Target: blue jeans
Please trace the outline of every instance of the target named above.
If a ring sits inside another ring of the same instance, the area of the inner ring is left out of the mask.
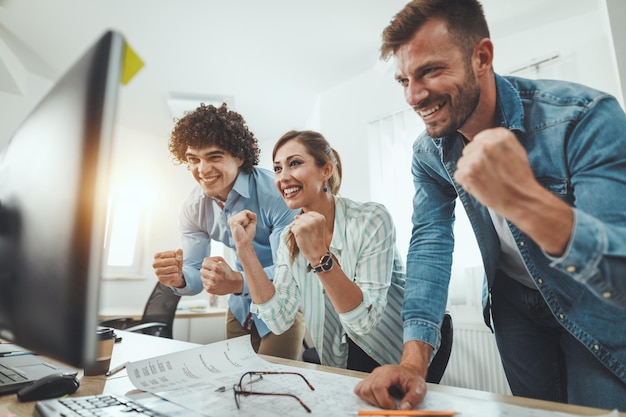
[[[499,272],[492,287],[492,314],[496,338],[504,369],[513,395],[607,409],[618,409],[626,412],[626,383],[617,377],[588,351],[586,347],[561,326],[538,291],[527,287]]]

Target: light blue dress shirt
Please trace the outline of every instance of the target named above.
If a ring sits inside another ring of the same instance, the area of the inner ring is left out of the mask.
[[[174,289],[175,293],[182,295],[192,295],[204,291],[199,272],[204,258],[211,255],[211,240],[222,242],[226,247],[235,248],[228,222],[230,216],[246,209],[256,213],[257,217],[256,235],[253,242],[254,249],[270,280],[274,274],[274,260],[283,228],[291,223],[298,211],[289,209],[275,187],[273,172],[259,168],[254,168],[251,174],[240,172],[222,210],[215,199],[206,196],[198,184],[181,205],[179,215],[179,227],[181,234],[183,254],[183,271],[187,287]],[[241,272],[244,277],[244,289],[240,295],[231,294],[228,299],[229,308],[240,323],[244,325],[250,311],[251,299],[239,259],[236,258],[235,270]],[[253,319],[260,337],[270,333],[268,327],[254,314]]]

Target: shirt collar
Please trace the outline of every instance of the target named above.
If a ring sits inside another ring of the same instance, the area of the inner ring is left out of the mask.
[[[496,87],[497,91],[496,115],[498,124],[510,130],[517,130],[525,133],[524,122],[524,108],[519,93],[515,88],[510,81],[503,77],[495,74]]]
[[[250,178],[251,174],[240,171],[231,190],[227,196],[226,200],[223,205],[231,207],[234,201],[238,200],[238,197],[242,197],[246,199],[250,197]],[[221,206],[222,204],[221,200],[214,197],[209,197],[213,200],[219,205]]]
[[[333,196],[335,203],[335,214],[333,234],[330,247],[334,249],[340,254],[344,246],[346,238],[344,234],[345,233],[346,215],[346,206],[344,200],[336,195]]]
[[[248,198],[250,197],[250,174],[242,171],[241,170],[237,177],[232,189],[229,194],[227,200],[228,201],[233,193],[240,195],[241,197]]]

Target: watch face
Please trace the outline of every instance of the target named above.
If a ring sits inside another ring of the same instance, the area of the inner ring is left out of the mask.
[[[330,271],[333,267],[333,260],[332,256],[327,254],[322,257],[319,264],[316,266],[311,268],[313,269],[315,273]]]
[[[329,255],[325,255],[322,259],[321,263],[320,264],[321,270],[326,271],[328,271],[332,269],[333,265],[333,261],[331,256]]]

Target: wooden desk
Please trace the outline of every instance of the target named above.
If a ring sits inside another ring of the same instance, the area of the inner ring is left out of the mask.
[[[197,344],[120,331],[123,341],[115,345],[111,365],[113,367],[126,361],[134,361],[179,351],[199,346]],[[516,397],[460,388],[429,384],[428,389],[432,391],[436,391],[469,398],[517,405],[525,407],[556,411],[586,416],[595,416],[607,413],[609,411],[597,409]],[[80,372],[81,387],[71,396],[83,396],[109,392],[114,393],[127,393],[135,390],[124,370],[110,377],[100,376],[84,377]],[[0,397],[0,417],[7,412],[19,417],[33,416],[35,403],[20,403],[15,394]],[[357,372],[272,357],[262,356],[266,360],[276,363],[298,367],[321,370],[361,378],[367,374]],[[620,413],[620,417],[626,417],[626,413]]]
[[[107,308],[100,311],[98,316],[101,321],[121,317],[128,317],[134,320],[141,320],[143,313],[144,307],[125,307],[121,308]],[[188,318],[211,317],[222,317],[227,313],[227,308],[223,307],[208,307],[204,309],[191,309],[177,310],[176,313],[175,318]]]
[[[206,344],[215,342],[226,339],[226,314],[228,309],[225,307],[209,307],[202,309],[183,309],[177,310],[174,320],[173,333],[174,339],[192,342],[202,344]],[[122,317],[126,317],[130,318],[138,323],[141,319],[143,314],[143,307],[130,308],[126,307],[124,308],[110,308],[102,309],[99,314],[99,320],[102,321]]]

